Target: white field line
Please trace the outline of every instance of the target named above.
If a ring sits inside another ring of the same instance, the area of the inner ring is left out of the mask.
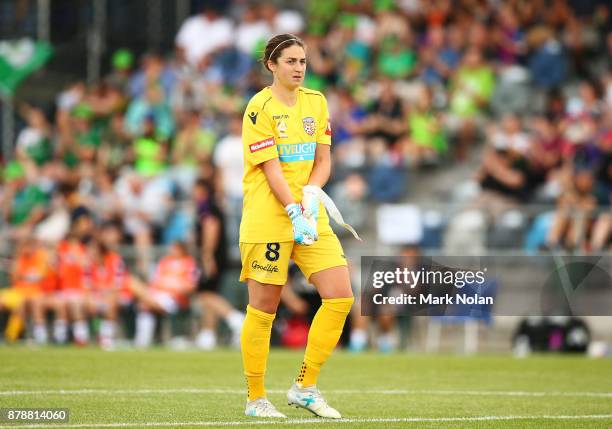
[[[430,418],[424,417],[402,418],[350,418],[337,420],[313,419],[288,419],[229,421],[202,421],[180,422],[132,422],[98,423],[66,424],[56,423],[44,424],[15,424],[0,426],[0,429],[53,428],[111,428],[134,427],[165,427],[188,426],[218,427],[237,426],[254,426],[291,425],[339,423],[347,424],[356,423],[416,423],[439,422],[465,422],[488,421],[539,420],[587,420],[612,419],[612,414],[597,414],[593,415],[527,415],[456,417],[440,417]]]
[[[398,395],[420,395],[425,394],[429,395],[450,396],[454,395],[475,396],[557,397],[578,397],[601,398],[612,398],[612,392],[564,391],[496,391],[461,390],[435,390],[375,389],[369,390],[347,389],[331,389],[324,392],[329,395],[340,394],[352,395],[357,394]],[[73,396],[96,395],[144,395],[167,394],[245,394],[245,389],[199,388],[181,388],[179,389],[67,389],[45,390],[22,390],[0,391],[0,396],[17,396],[58,395]],[[286,389],[266,389],[268,393],[277,394],[286,393]]]

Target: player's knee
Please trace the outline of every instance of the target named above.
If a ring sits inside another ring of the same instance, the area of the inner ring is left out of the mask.
[[[266,300],[260,297],[256,299],[249,299],[249,305],[253,308],[262,312],[270,314],[275,314],[277,310],[279,303],[278,301],[270,300]]]
[[[347,314],[349,313],[354,302],[354,297],[350,295],[350,297],[323,299],[322,302],[323,305],[332,310],[337,312]]]

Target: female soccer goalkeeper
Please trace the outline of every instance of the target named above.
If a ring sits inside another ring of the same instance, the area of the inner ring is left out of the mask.
[[[279,302],[281,290],[287,279],[289,260],[293,259],[305,276],[316,288],[323,301],[312,323],[303,362],[296,379],[287,394],[289,405],[304,408],[321,417],[340,418],[340,413],[329,405],[315,386],[321,367],[335,348],[354,300],[351,289],[347,265],[340,242],[329,226],[329,219],[321,199],[327,200],[321,189],[330,176],[330,156],[331,132],[326,99],[320,92],[301,88],[306,69],[305,44],[293,34],[282,34],[270,39],[265,49],[263,64],[273,75],[273,83],[252,97],[245,111],[242,132],[245,166],[243,181],[244,203],[240,234],[240,247],[242,266],[240,280],[248,283],[249,302],[241,336],[242,357],[248,388],[245,415],[260,417],[285,417],[266,398],[264,380],[272,325]],[[330,207],[330,212],[337,220],[338,212]]]

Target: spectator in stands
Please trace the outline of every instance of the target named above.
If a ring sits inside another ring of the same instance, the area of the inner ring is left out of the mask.
[[[414,72],[417,60],[416,53],[412,46],[412,38],[409,32],[402,41],[395,35],[389,35],[382,41],[380,50],[378,54],[377,71],[383,76],[396,80],[409,78]]]
[[[97,122],[103,127],[105,127],[111,116],[123,109],[126,102],[125,97],[119,89],[105,81],[101,81],[93,87],[85,97],[85,101],[91,108]]]
[[[178,32],[176,39],[177,57],[187,64],[200,70],[204,70],[212,63],[214,55],[232,44],[234,31],[232,21],[221,15],[215,7],[211,6],[205,6],[202,10],[200,14],[188,18],[182,25]]]
[[[53,149],[51,141],[51,125],[47,120],[42,110],[25,104],[20,110],[28,126],[22,130],[17,137],[16,146],[16,159],[23,163],[33,163],[37,166],[42,166],[53,158]]]
[[[100,313],[104,318],[100,324],[98,342],[102,348],[109,349],[113,347],[117,328],[117,320],[121,293],[127,291],[129,278],[124,262],[120,256],[98,240],[92,240],[87,246],[89,265],[85,274],[85,282],[87,289],[86,305],[88,316],[94,318]]]
[[[2,216],[6,226],[6,228],[3,235],[11,240],[16,239],[22,239],[32,234],[34,226],[45,216],[49,201],[49,195],[42,190],[40,186],[26,177],[26,170],[23,164],[12,160],[6,167],[4,172],[4,176],[6,183],[3,198]]]
[[[11,271],[11,288],[0,292],[0,308],[10,309],[10,316],[5,332],[5,338],[10,342],[17,340],[26,326],[27,317],[31,316],[34,326],[33,334],[35,342],[44,345],[47,341],[46,311],[50,310],[55,312],[56,319],[54,331],[57,335],[57,327],[67,322],[62,317],[58,302],[53,295],[56,284],[55,272],[51,253],[33,238],[27,237],[18,246],[18,250]],[[56,341],[61,342],[61,337],[54,335]]]
[[[117,255],[121,256],[121,245],[124,240],[124,238],[121,221],[114,219],[102,223],[100,226],[99,234],[97,238],[99,242],[103,244],[108,251]],[[120,309],[120,311],[127,310],[131,310],[134,298],[132,291],[131,282],[132,276],[129,275],[128,264],[126,264],[126,276],[129,278],[123,282],[123,286],[118,292],[118,298]]]
[[[376,139],[369,142],[369,156],[372,161],[367,177],[369,193],[373,200],[379,202],[394,202],[399,200],[406,190],[406,170],[402,154],[398,151],[387,150],[384,140]]]
[[[83,101],[87,89],[84,83],[79,81],[71,84],[56,97],[56,113],[55,120],[58,131],[59,137],[58,147],[60,154],[64,155],[68,150],[73,139],[72,132],[72,122],[71,117],[73,109]]]
[[[213,107],[213,98],[210,92],[212,86],[198,73],[188,69],[182,70],[177,79],[177,81],[170,96],[170,104],[177,123],[177,131],[179,132],[185,128],[189,122],[192,112],[202,112]]]
[[[461,45],[463,41],[463,35],[452,27],[447,30],[441,26],[435,26],[428,29],[425,43],[421,48],[419,55],[419,62],[418,66],[420,79],[427,85],[442,85],[446,83],[454,70],[459,65],[460,57]]]
[[[505,116],[500,128],[493,126],[489,131],[489,137],[490,145],[485,149],[480,167],[475,176],[483,191],[475,205],[489,211],[493,216],[497,216],[507,209],[514,207],[518,204],[528,202],[534,185],[538,183],[541,179],[530,163],[527,155],[530,150],[530,137],[523,131],[520,119],[512,114]]]
[[[175,125],[171,110],[165,97],[162,88],[158,86],[151,86],[147,88],[143,97],[135,98],[128,106],[124,121],[125,131],[133,137],[143,136],[146,131],[147,122],[154,124],[154,136],[162,140],[168,140],[174,131]]]
[[[567,69],[567,61],[563,47],[559,40],[555,38],[553,30],[548,27],[536,27],[527,35],[527,42],[530,47],[531,52],[529,56],[527,64],[534,82],[537,87],[544,89],[551,89],[556,87],[561,84],[566,77]]]
[[[174,181],[178,184],[183,195],[189,195],[191,189],[197,176],[197,164],[205,161],[209,161],[212,157],[217,135],[211,127],[205,125],[202,115],[199,111],[191,111],[186,113],[186,121],[183,127],[178,133],[171,151],[171,157]]]
[[[142,56],[141,63],[141,68],[130,77],[127,88],[128,94],[131,98],[136,99],[145,97],[148,89],[153,87],[160,88],[163,92],[163,97],[166,98],[171,94],[176,80],[175,72],[167,65],[159,54],[150,52]]]
[[[318,88],[320,91],[328,85],[334,85],[339,81],[338,71],[336,65],[336,61],[329,46],[326,45],[323,35],[319,34],[312,34],[305,40],[308,46],[309,58],[309,73],[307,86],[310,88]]]
[[[170,246],[166,255],[160,260],[148,286],[133,278],[133,283],[132,287],[139,302],[139,311],[137,315],[135,345],[141,348],[147,347],[152,343],[155,330],[155,314],[162,315],[171,315],[188,308],[189,304],[189,297],[196,287],[197,279],[197,269],[195,260],[190,256],[184,243],[176,242]]]
[[[338,147],[351,142],[363,133],[363,123],[368,115],[367,111],[358,103],[349,89],[344,87],[339,87],[335,92],[335,96],[330,103],[331,116],[333,120],[332,126],[334,135],[334,150],[338,150]]]
[[[130,149],[131,136],[125,131],[124,116],[122,111],[113,114],[110,118],[107,126],[102,130],[101,139],[101,145],[97,154],[97,166],[102,169],[118,170],[125,165],[129,165]]]
[[[369,138],[380,138],[384,140],[388,147],[394,146],[398,139],[405,129],[405,125],[403,117],[403,108],[401,100],[396,93],[394,87],[394,81],[387,79],[380,82],[379,92],[378,96],[369,110],[367,118],[363,122],[363,129],[367,134]]]
[[[159,137],[156,133],[156,127],[154,115],[149,115],[143,118],[142,129],[142,133],[134,140],[132,149],[134,158],[134,168],[136,173],[144,177],[153,177],[162,174],[167,168],[167,161],[168,145],[166,141]]]
[[[42,243],[50,247],[55,245],[66,236],[70,227],[70,215],[65,197],[62,193],[55,193],[53,195],[48,214],[42,221],[38,223],[34,229],[33,236]]]
[[[210,350],[217,346],[216,329],[220,319],[225,320],[232,332],[231,345],[239,346],[241,328],[245,313],[236,310],[220,293],[222,277],[228,266],[228,246],[224,216],[216,202],[213,184],[205,180],[198,180],[194,186],[193,195],[193,200],[196,210],[196,240],[198,251],[201,256],[201,263],[202,269],[197,289],[198,293],[198,300],[201,310],[201,316],[200,331],[196,339],[196,345],[203,350]]]
[[[553,249],[564,248],[581,252],[589,250],[588,245],[595,216],[597,201],[593,194],[594,186],[594,179],[592,171],[586,167],[575,171],[571,186],[560,196],[556,214],[548,236],[548,246]]]
[[[415,104],[408,110],[408,132],[406,138],[402,141],[403,149],[410,163],[414,165],[419,165],[423,163],[434,163],[447,151],[447,141],[440,115],[433,111],[432,102],[432,94],[430,89],[422,86]]]
[[[85,282],[85,276],[90,264],[86,249],[86,244],[93,236],[94,220],[86,209],[79,209],[73,213],[71,230],[67,238],[58,244],[57,251],[57,261],[58,291],[56,296],[62,308],[62,316],[59,320],[72,321],[72,334],[76,345],[86,345],[89,340],[89,330],[86,311],[87,288]],[[67,323],[57,327],[57,342],[64,343],[68,337],[68,327]]]
[[[599,96],[595,87],[595,84],[588,81],[584,81],[580,83],[577,94],[574,96],[569,98],[567,104],[567,115],[571,118],[576,118],[586,116],[592,117],[597,117],[603,113],[604,103]]]
[[[590,246],[590,250],[594,253],[602,252],[606,250],[610,250],[610,242],[612,238],[612,216],[609,209],[612,205],[612,140],[608,134],[607,139],[607,153],[601,163],[596,174],[596,184],[595,193],[597,197],[601,211],[597,216],[594,224]]]
[[[483,61],[482,52],[474,47],[470,47],[463,56],[461,65],[451,77],[449,100],[450,113],[447,124],[452,134],[457,136],[456,156],[460,159],[464,159],[467,155],[468,148],[474,140],[483,124],[485,110],[495,87],[495,78],[492,68]]]
[[[114,172],[103,168],[97,168],[94,173],[94,177],[91,186],[79,190],[79,198],[83,205],[89,208],[94,215],[97,223],[102,223],[121,217],[120,204],[114,188],[114,184],[116,176]]]
[[[138,270],[143,274],[148,272],[152,262],[151,247],[154,243],[156,238],[160,236],[162,227],[166,222],[172,203],[172,198],[170,186],[167,180],[162,177],[145,178],[133,171],[127,171],[119,177],[115,184],[115,190],[122,215],[122,219],[125,231],[128,236],[135,244],[138,256]]]
[[[229,243],[238,243],[238,235],[242,209],[243,197],[241,180],[244,170],[243,152],[241,135],[242,125],[242,117],[235,113],[230,119],[228,125],[228,134],[219,141],[215,147],[213,158],[213,163],[215,168],[218,173],[220,195],[218,195],[219,202],[223,209],[227,222],[226,236]],[[239,257],[236,246],[234,251],[230,250],[231,257]]]
[[[127,88],[130,77],[132,73],[132,69],[134,61],[133,53],[129,50],[122,47],[114,52],[111,58],[112,71],[108,77],[108,83],[114,87],[119,89],[121,93],[127,95]]]
[[[563,181],[563,170],[564,154],[569,153],[567,147],[568,143],[562,139],[558,130],[551,120],[544,116],[536,116],[530,120],[531,137],[532,137],[527,156],[535,174],[541,178],[543,186],[537,196],[538,201],[545,203],[549,203],[554,202],[559,195],[562,181]]]
[[[263,43],[269,39],[272,35],[272,29],[269,23],[264,20],[261,13],[259,5],[251,4],[246,6],[240,20],[237,24],[235,32],[235,43],[238,50],[244,54],[249,56],[254,59],[258,58],[258,54],[257,50],[261,48]]]
[[[294,34],[301,34],[304,28],[304,18],[298,11],[287,9],[280,9],[271,2],[262,2],[258,6],[262,19],[270,26],[272,34],[281,34],[285,33]]]
[[[519,19],[515,10],[511,5],[502,5],[497,12],[497,25],[493,33],[494,45],[497,59],[504,65],[510,65],[519,63],[526,53],[525,34],[520,26]]]

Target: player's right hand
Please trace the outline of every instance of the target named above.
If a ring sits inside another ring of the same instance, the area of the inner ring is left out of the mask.
[[[302,205],[295,203],[286,206],[285,208],[292,223],[294,239],[296,243],[304,245],[312,245],[318,238],[317,232],[304,216],[302,210]]]

